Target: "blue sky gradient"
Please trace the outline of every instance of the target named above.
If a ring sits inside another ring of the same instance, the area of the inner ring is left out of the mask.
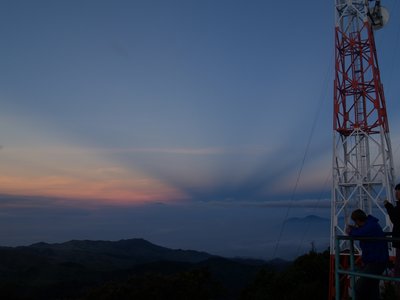
[[[24,244],[37,241],[60,241],[71,238],[118,238],[141,237],[173,247],[200,248],[221,254],[267,256],[266,238],[276,242],[275,232],[288,217],[303,216],[311,212],[327,218],[332,150],[332,98],[334,35],[334,2],[311,0],[306,3],[295,1],[143,1],[17,1],[0,2],[0,35],[2,39],[0,62],[0,166],[0,206],[7,208],[3,226],[16,233],[12,239],[4,232],[0,236],[0,244]],[[376,33],[381,75],[385,90],[397,174],[399,174],[399,112],[400,76],[400,6],[396,0],[383,1],[392,15],[387,27]],[[230,237],[233,242],[241,243],[250,237],[264,245],[242,252],[225,242],[216,250],[212,241],[199,238],[222,226],[215,238],[221,241]],[[50,234],[46,228],[52,223],[52,211],[63,213],[63,222]],[[208,219],[209,213],[227,223],[225,227]],[[79,215],[75,230],[64,229],[75,217]],[[133,219],[140,219],[136,226],[126,216],[124,210],[131,212]],[[190,225],[190,218],[180,218],[181,214],[192,216],[200,225]],[[161,231],[165,228],[186,228],[188,232],[180,235],[179,230]],[[101,235],[105,223],[113,234]],[[19,214],[33,216],[20,224]],[[232,227],[239,233],[235,237],[228,235]],[[252,221],[255,216],[261,220],[258,228]],[[37,232],[30,234],[32,224],[36,224]],[[158,235],[150,235],[151,230],[165,232]],[[34,220],[38,215],[42,216],[39,223]]]

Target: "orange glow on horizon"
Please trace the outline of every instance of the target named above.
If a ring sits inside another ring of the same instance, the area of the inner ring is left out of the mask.
[[[34,177],[0,176],[0,193],[18,196],[39,196],[100,201],[112,204],[141,204],[158,201],[177,202],[187,198],[178,190],[161,183],[153,179],[110,179],[106,180],[98,179],[87,179],[84,181],[70,177],[64,176],[46,176]]]
[[[2,173],[0,177],[0,194],[19,196],[39,196],[69,199],[79,201],[79,199],[104,203],[117,204],[140,204],[163,201],[171,203],[181,201],[188,198],[182,191],[159,179],[132,168],[128,168],[94,151],[66,146],[64,147],[33,147],[28,149],[21,147],[13,148],[9,147],[2,149]]]

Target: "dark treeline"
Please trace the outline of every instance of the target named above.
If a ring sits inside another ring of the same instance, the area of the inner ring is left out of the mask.
[[[271,266],[262,266],[247,284],[238,289],[228,285],[222,280],[218,280],[216,276],[207,268],[189,271],[166,276],[151,274],[139,277],[134,277],[122,282],[112,282],[93,289],[89,292],[86,299],[94,300],[99,299],[173,299],[181,300],[188,299],[202,300],[207,299],[235,299],[246,300],[279,299],[301,299],[314,300],[327,299],[329,264],[329,252],[320,253],[311,252],[298,258],[284,270],[278,270]]]
[[[94,241],[73,241],[61,244],[37,244],[27,247],[8,248],[0,246],[0,297],[7,300],[48,299],[68,300],[149,299],[168,299],[179,300],[183,299],[238,300],[278,299],[280,300],[301,299],[314,300],[327,299],[329,280],[329,252],[318,253],[313,250],[291,262],[276,260],[268,262],[250,259],[229,259],[195,251],[174,250],[158,246],[141,239],[133,239],[114,242]],[[385,300],[393,299],[387,294]]]

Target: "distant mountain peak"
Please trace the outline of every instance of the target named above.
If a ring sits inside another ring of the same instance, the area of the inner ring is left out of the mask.
[[[33,244],[29,246],[17,247],[26,251],[33,251],[39,255],[46,256],[50,255],[52,259],[61,262],[70,262],[74,263],[96,265],[100,267],[116,266],[125,267],[140,264],[161,261],[168,261],[197,263],[208,259],[214,255],[203,252],[192,250],[172,249],[156,245],[142,238],[132,238],[130,239],[123,239],[116,241],[94,240],[71,240],[66,242],[53,244],[42,242]]]
[[[41,247],[51,245],[45,242],[39,242],[37,243],[32,244],[28,247]]]
[[[329,219],[320,217],[315,215],[307,215],[306,217],[302,217],[302,218],[297,217],[289,218],[286,222],[293,223],[297,222],[302,223],[316,223],[325,222],[329,222]]]

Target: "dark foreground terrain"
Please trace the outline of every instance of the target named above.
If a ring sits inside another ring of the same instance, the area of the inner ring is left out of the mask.
[[[329,257],[328,252],[318,253],[313,251],[290,262],[276,260],[268,262],[250,259],[230,259],[211,255],[207,253],[189,250],[175,250],[155,245],[142,239],[131,239],[113,242],[107,241],[71,241],[59,244],[40,243],[22,247],[0,247],[0,299],[97,299],[268,299],[326,299],[328,287]]]

